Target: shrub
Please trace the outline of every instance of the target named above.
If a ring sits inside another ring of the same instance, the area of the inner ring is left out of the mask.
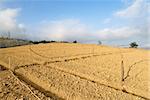
[[[98,43],[100,45],[103,43],[99,40]]]
[[[131,42],[133,43],[130,43],[130,48],[137,48],[138,46],[139,45],[135,42]]]
[[[39,42],[38,41],[34,41],[31,43],[35,44],[39,44]]]
[[[73,40],[73,43],[77,43],[76,39],[74,42]]]
[[[39,43],[50,43],[50,41],[42,40],[43,41],[39,41]]]
[[[53,43],[57,41],[51,40],[50,43]]]
[[[70,43],[67,41],[61,41],[61,43]]]

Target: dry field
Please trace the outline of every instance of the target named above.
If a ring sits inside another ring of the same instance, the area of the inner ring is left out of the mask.
[[[146,50],[139,49],[119,48],[111,47],[100,45],[80,44],[61,43],[51,43],[47,44],[30,45],[10,48],[0,49],[0,100],[37,100],[149,100],[150,98],[150,51]]]

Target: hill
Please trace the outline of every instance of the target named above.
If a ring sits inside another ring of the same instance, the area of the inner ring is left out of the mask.
[[[146,100],[150,99],[150,93],[149,86],[150,80],[149,73],[149,67],[150,61],[149,57],[150,51],[146,50],[139,49],[125,48],[118,48],[101,45],[83,44],[75,43],[77,44],[69,43],[49,43],[45,44],[41,44],[21,46],[17,47],[0,49],[0,63],[1,67],[0,76],[6,84],[5,86],[0,80],[0,88],[2,89],[0,93],[0,99],[3,100],[15,98],[20,99],[29,98],[27,99],[40,100],[38,99],[45,100],[49,99],[52,100],[113,100],[134,100],[138,99],[142,100]],[[6,78],[2,78],[4,74]],[[19,87],[17,88],[10,88],[12,87]]]

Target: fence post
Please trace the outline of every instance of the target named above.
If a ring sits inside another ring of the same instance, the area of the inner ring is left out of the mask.
[[[29,56],[32,64],[33,60],[32,61],[33,57],[32,59],[31,49],[31,45],[29,45]]]
[[[120,53],[121,57],[121,82],[124,82],[124,65],[123,58],[123,54],[121,53],[121,49],[119,48]]]
[[[92,53],[94,56],[94,46],[92,49]]]
[[[9,70],[10,68],[10,64],[11,64],[10,60],[10,56],[8,57],[9,63]]]
[[[121,64],[121,80],[124,81],[124,64],[122,59]]]

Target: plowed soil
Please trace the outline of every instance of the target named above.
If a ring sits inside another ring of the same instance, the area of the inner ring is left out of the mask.
[[[150,63],[150,51],[141,49],[123,48],[110,47],[101,45],[75,44],[65,43],[52,43],[48,44],[43,44],[23,46],[10,48],[0,49],[0,99],[5,100],[42,100],[149,100],[150,98],[150,75],[149,77],[150,69],[149,71]]]

